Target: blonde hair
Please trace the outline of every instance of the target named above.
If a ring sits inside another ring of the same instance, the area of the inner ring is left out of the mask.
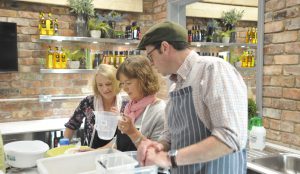
[[[98,96],[102,96],[101,95],[97,87],[96,77],[97,75],[101,75],[107,78],[112,81],[113,90],[117,95],[120,91],[119,82],[116,78],[116,73],[117,71],[115,67],[111,65],[104,64],[100,64],[97,68],[97,71],[94,77],[93,84],[93,89],[94,95]]]
[[[130,57],[125,60],[119,67],[116,74],[118,81],[120,78],[120,74],[124,74],[127,78],[131,79],[132,78],[138,79],[139,83],[140,86],[144,95],[145,96],[152,95],[156,94],[159,90],[160,89],[160,85],[158,79],[158,74],[153,70],[148,59],[143,57]]]

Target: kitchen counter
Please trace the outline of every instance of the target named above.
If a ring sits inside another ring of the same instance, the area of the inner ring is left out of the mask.
[[[26,121],[10,122],[0,123],[0,130],[3,136],[4,135],[15,134],[22,133],[39,132],[56,130],[60,130],[65,128],[64,125],[69,119],[70,118],[59,118],[55,119],[50,119],[38,120]]]
[[[252,162],[252,159],[264,157],[268,155],[280,153],[289,153],[300,154],[300,151],[295,149],[293,149],[279,145],[267,142],[266,144],[266,148],[262,151],[256,150],[249,150],[248,148],[247,161],[247,169],[256,172],[254,173],[265,174],[282,174],[281,172],[275,171],[268,168]]]
[[[266,146],[265,150],[261,151],[257,150],[249,150],[248,148],[247,167],[248,169],[255,172],[255,173],[264,174],[281,174],[281,173],[274,171],[262,166],[252,163],[251,160],[255,158],[262,157],[265,155],[267,155],[280,152],[289,152],[293,153],[300,154],[300,151],[286,147],[270,143],[266,143],[267,146]],[[13,169],[15,168],[9,169],[7,170],[7,174],[38,174],[37,168],[35,166],[34,168],[24,169]]]

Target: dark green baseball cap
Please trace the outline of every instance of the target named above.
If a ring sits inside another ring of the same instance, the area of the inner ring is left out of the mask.
[[[145,50],[145,46],[150,45],[154,43],[165,41],[170,41],[175,42],[173,41],[180,42],[188,42],[188,34],[186,29],[180,25],[176,23],[168,21],[167,21],[160,23],[156,24],[149,29],[144,35],[137,48],[139,50]]]

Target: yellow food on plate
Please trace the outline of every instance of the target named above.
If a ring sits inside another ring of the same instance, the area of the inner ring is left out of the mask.
[[[66,145],[68,146],[64,146],[53,148],[47,151],[45,157],[52,157],[64,154],[71,154],[79,152],[90,151],[91,149],[90,147],[86,146],[80,146],[79,148],[74,145]]]

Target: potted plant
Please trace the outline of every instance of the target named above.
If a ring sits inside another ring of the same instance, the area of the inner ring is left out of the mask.
[[[216,30],[219,28],[219,24],[217,20],[214,19],[210,20],[207,24],[207,32],[208,30],[207,35],[208,35],[207,39],[207,42],[217,42],[217,34]]]
[[[249,120],[257,115],[257,106],[255,102],[252,98],[248,98],[248,120]]]
[[[222,39],[222,43],[229,43],[230,39],[231,33],[235,31],[233,30],[229,30],[221,32]]]
[[[91,37],[96,38],[100,38],[101,34],[101,32],[108,33],[109,29],[110,31],[110,26],[106,23],[101,21],[97,18],[91,18],[88,22],[88,29],[89,27]]]
[[[125,37],[125,32],[120,30],[121,31],[115,30],[114,33],[115,38],[121,39]]]
[[[232,54],[229,55],[231,55],[229,60],[230,64],[231,64],[236,67],[240,67],[239,63],[240,65],[240,57],[236,55]]]
[[[66,49],[64,50],[66,55],[68,59],[68,67],[71,69],[79,69],[80,65],[80,59],[84,57],[84,53],[80,50],[78,49],[74,51],[73,51]]]
[[[257,106],[255,102],[252,98],[248,98],[248,130],[250,131],[252,127],[252,125],[250,121],[251,119],[257,116]]]
[[[71,9],[71,12],[75,13],[77,15],[76,26],[76,31],[78,36],[87,36],[87,21],[90,17],[94,16],[94,8],[93,3],[92,5],[93,0],[68,0],[69,5]]]
[[[222,42],[222,32],[224,32],[220,29],[222,28],[218,28],[215,32],[213,36],[213,42]]]
[[[107,14],[103,16],[102,15],[98,15],[98,16],[101,21],[105,21],[109,24],[112,29],[115,29],[115,26],[116,22],[120,22],[122,19],[122,15],[119,13],[115,11],[112,11]]]
[[[235,9],[231,9],[231,10],[224,12],[223,10],[222,14],[222,18],[223,22],[226,27],[226,30],[230,30],[234,29],[234,27],[237,23],[242,17],[244,13],[244,10],[239,11]]]
[[[98,16],[99,20],[105,22],[109,24],[107,25],[109,25],[111,29],[110,30],[109,29],[107,34],[113,38],[114,36],[114,32],[116,24],[116,23],[121,21],[122,19],[122,15],[119,13],[115,11],[112,11],[107,14],[102,16],[103,15],[98,14]]]
[[[235,9],[231,9],[231,10],[224,12],[223,10],[222,15],[222,19],[225,26],[226,30],[234,30],[237,23],[242,17],[244,13],[244,10],[239,11]],[[231,32],[230,38],[230,42],[236,42],[236,34],[235,32]]]

